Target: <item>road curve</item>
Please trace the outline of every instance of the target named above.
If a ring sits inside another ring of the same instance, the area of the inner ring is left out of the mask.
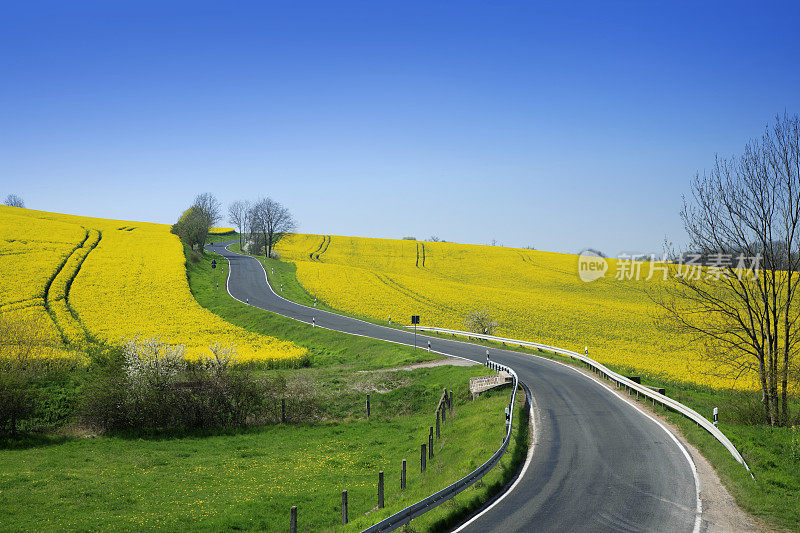
[[[676,440],[654,420],[618,397],[608,388],[570,367],[550,360],[510,351],[492,349],[492,359],[512,367],[533,392],[536,406],[536,441],[528,467],[511,492],[493,506],[467,523],[462,531],[559,531],[646,531],[697,531],[700,525],[697,479],[689,456]],[[226,290],[235,298],[254,306],[310,324],[313,318],[317,325],[341,332],[405,344],[413,344],[413,333],[377,325],[289,302],[275,294],[266,281],[266,273],[257,259],[232,252],[224,247],[231,243],[217,243],[206,248],[228,259],[230,265]],[[484,346],[453,340],[422,337],[423,343],[430,339],[435,351],[483,362],[486,350]]]

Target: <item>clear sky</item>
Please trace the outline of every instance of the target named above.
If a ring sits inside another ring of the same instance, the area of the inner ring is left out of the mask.
[[[4,2],[0,14],[0,198],[14,191],[32,208],[92,216],[172,223],[198,192],[213,192],[224,202],[267,194],[292,209],[303,232],[389,237],[434,235],[459,242],[497,243],[572,253],[591,246],[613,255],[623,251],[658,252],[665,237],[678,243],[685,237],[677,214],[693,174],[711,166],[715,154],[735,154],[779,112],[800,113],[800,3],[796,2],[419,2],[174,2]]]

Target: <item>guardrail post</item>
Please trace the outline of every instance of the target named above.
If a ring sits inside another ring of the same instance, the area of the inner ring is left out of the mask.
[[[440,412],[441,411],[437,410],[436,417],[436,437],[439,438],[440,436]]]
[[[366,401],[366,407],[367,417],[369,418],[371,413],[370,404],[370,396],[371,395],[367,394]]]
[[[403,459],[402,462],[401,476],[400,480],[401,490],[405,490],[406,486],[406,459]]]
[[[425,472],[426,468],[426,444],[422,444],[421,447],[421,472]]]
[[[378,483],[378,508],[380,509],[384,508],[384,473],[382,470],[379,472]]]
[[[348,499],[347,490],[343,490],[342,492],[341,513],[342,525],[346,525],[348,522]]]
[[[430,429],[428,441],[428,457],[432,459],[433,457],[433,426],[430,426]]]
[[[296,533],[297,531],[297,508],[296,506],[292,506],[290,510],[290,533]]]

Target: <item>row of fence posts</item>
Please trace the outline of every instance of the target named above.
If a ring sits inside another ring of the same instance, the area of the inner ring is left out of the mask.
[[[441,425],[446,421],[448,416],[453,417],[453,391],[445,389],[437,406],[435,426],[429,426],[428,443],[422,443],[420,449],[420,472],[425,473],[427,466],[427,460],[434,458],[434,434],[437,439],[441,436]],[[384,488],[384,470],[378,472],[377,497],[379,510],[385,507]],[[348,513],[348,490],[343,490],[341,496],[341,525],[345,525],[349,522]],[[400,490],[406,490],[407,468],[407,460],[402,458],[400,478]],[[292,506],[290,510],[290,533],[297,533],[297,506]],[[367,417],[370,417],[371,409],[369,393],[366,402]],[[282,421],[285,417],[285,400],[282,400]]]

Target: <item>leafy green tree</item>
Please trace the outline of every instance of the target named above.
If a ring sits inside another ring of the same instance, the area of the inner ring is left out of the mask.
[[[202,250],[208,230],[205,218],[200,211],[192,206],[183,213],[178,221],[171,227],[171,232],[177,235],[183,243],[193,249],[197,246]]]

